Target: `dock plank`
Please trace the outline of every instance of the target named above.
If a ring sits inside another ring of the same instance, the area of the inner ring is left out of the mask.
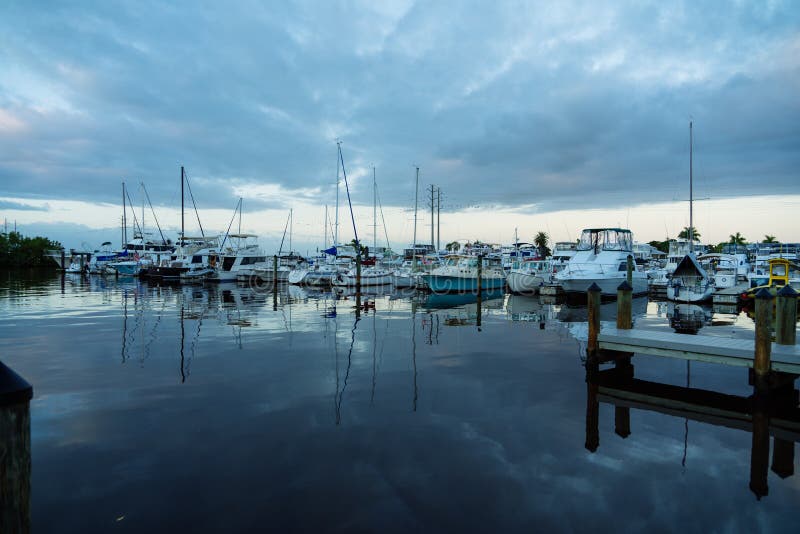
[[[605,349],[716,363],[753,368],[754,354],[754,340],[740,339],[703,335],[690,335],[650,330],[621,330],[614,328],[601,329],[598,339],[601,348]],[[800,346],[777,345],[773,342],[771,354],[771,370],[800,374]]]

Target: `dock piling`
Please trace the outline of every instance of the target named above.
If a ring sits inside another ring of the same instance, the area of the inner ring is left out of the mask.
[[[361,285],[361,251],[356,256],[356,291],[360,293]]]
[[[595,283],[593,283],[587,290],[588,331],[587,352],[588,356],[593,357],[597,355],[599,350],[599,345],[598,338],[600,331],[600,316],[601,294],[601,288]]]
[[[0,442],[2,449],[0,456],[0,532],[13,532],[28,533],[31,529],[30,506],[31,449],[30,430],[30,411],[29,407],[33,392],[30,384],[0,361]]]
[[[790,285],[786,285],[777,293],[776,306],[776,322],[775,339],[777,344],[786,345],[796,345],[797,300],[798,294]]]
[[[632,285],[632,275],[634,268],[634,261],[632,255],[628,255],[626,265],[626,279],[629,285]]]
[[[770,361],[771,357],[771,328],[773,296],[767,289],[763,288],[755,295],[755,354],[753,367],[755,376],[755,383],[758,390],[765,390],[768,386],[768,378],[771,365]]]
[[[477,264],[477,297],[476,295],[477,311],[476,325],[480,330],[482,319],[482,283],[483,255],[479,253]]]
[[[624,281],[618,286],[617,295],[617,321],[616,325],[618,329],[632,329],[632,286],[628,281]]]

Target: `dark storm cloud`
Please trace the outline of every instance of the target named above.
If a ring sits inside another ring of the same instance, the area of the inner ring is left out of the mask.
[[[145,181],[155,204],[177,203],[180,164],[187,166],[200,207],[230,207],[249,185],[273,184],[307,198],[312,190],[326,203],[333,199],[335,137],[341,137],[355,202],[371,202],[371,193],[357,179],[375,164],[384,204],[409,205],[413,198],[413,163],[422,166],[421,183],[438,183],[453,204],[495,203],[516,206],[536,204],[539,211],[573,206],[588,195],[601,207],[673,200],[688,175],[688,118],[696,120],[696,177],[714,198],[764,193],[797,193],[800,134],[798,12],[789,5],[752,3],[743,5],[641,4],[608,7],[585,4],[470,6],[403,2],[372,5],[302,2],[274,5],[244,4],[235,11],[208,4],[167,5],[147,2],[100,3],[71,6],[18,3],[0,8],[0,61],[5,67],[0,86],[0,195],[117,201],[120,180]],[[284,208],[283,200],[257,197],[249,204]]]
[[[49,211],[49,207],[43,207],[17,202],[16,201],[0,200],[0,210],[12,210],[35,211]]]

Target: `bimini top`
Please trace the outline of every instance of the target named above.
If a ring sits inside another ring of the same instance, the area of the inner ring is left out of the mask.
[[[597,228],[595,229],[584,229],[576,248],[577,252],[593,250],[594,254],[598,254],[601,250],[631,252],[633,244],[632,234],[630,230],[619,228]]]

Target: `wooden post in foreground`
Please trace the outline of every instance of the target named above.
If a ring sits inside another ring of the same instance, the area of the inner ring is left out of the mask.
[[[776,308],[776,325],[775,336],[777,344],[786,345],[794,345],[796,341],[797,301],[798,294],[790,285],[786,285],[777,293]]]
[[[616,325],[618,329],[632,329],[632,286],[628,281],[624,281],[618,286],[617,295],[617,321]]]
[[[359,294],[361,287],[361,253],[359,250],[356,257],[356,290]]]
[[[33,393],[31,385],[0,361],[0,448],[2,452],[0,456],[0,532],[28,533],[31,529],[30,506],[31,447],[30,434],[30,417],[29,404]]]
[[[767,379],[770,371],[771,347],[771,327],[772,314],[773,296],[765,287],[757,292],[755,299],[755,349],[754,366],[755,382],[757,389],[762,390],[766,389],[767,385]]]
[[[634,268],[634,263],[633,256],[629,254],[627,257],[626,270],[626,279],[628,283],[632,288],[632,275]]]
[[[588,329],[587,355],[591,357],[596,356],[599,348],[598,338],[600,330],[600,318],[601,290],[598,284],[594,283],[587,290]]]

